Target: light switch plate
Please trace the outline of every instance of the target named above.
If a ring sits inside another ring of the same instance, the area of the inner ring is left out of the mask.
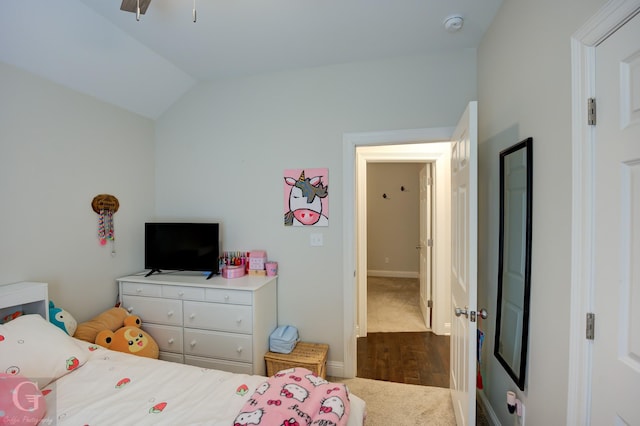
[[[323,234],[321,233],[312,233],[314,234],[310,234],[310,245],[313,246],[323,246]]]

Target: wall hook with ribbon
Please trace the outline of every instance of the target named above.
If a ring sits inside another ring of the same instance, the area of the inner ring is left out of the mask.
[[[119,201],[115,196],[108,194],[99,194],[93,198],[91,205],[93,210],[98,214],[98,235],[99,243],[104,246],[109,241],[113,242],[115,239],[115,234],[113,216],[119,209]],[[115,254],[115,250],[112,249],[112,254]]]

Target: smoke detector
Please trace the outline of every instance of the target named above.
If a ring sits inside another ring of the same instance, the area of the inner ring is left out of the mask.
[[[459,15],[452,15],[444,19],[443,23],[446,30],[451,33],[459,31],[463,26],[464,22],[463,17]]]

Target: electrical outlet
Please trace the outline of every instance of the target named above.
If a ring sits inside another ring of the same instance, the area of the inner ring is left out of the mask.
[[[389,257],[385,257],[385,263],[388,264],[389,262]]]

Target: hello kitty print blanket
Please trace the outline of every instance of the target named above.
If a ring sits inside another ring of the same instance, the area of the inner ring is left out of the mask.
[[[308,369],[298,367],[280,371],[257,387],[254,393],[245,404],[235,420],[234,426],[252,426],[256,425],[267,426],[346,426],[350,411],[350,401],[347,387],[343,384],[329,382],[317,376]]]

